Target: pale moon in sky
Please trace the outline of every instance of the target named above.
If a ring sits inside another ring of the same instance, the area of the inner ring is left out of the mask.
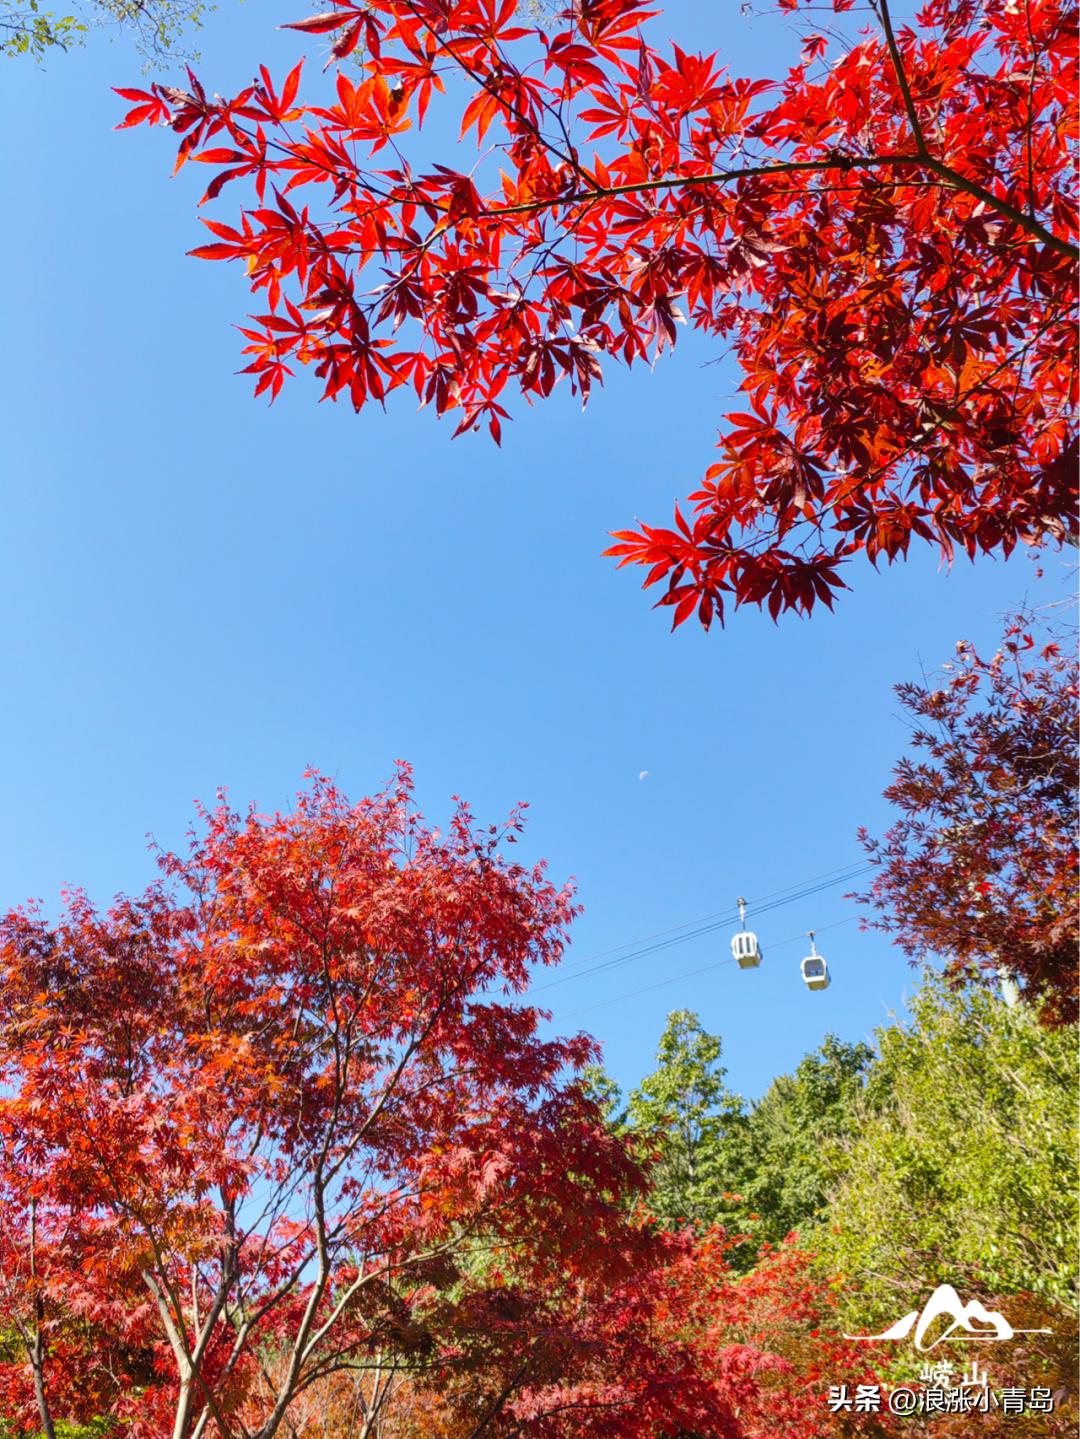
[[[638,777],[639,781],[643,780],[651,773],[647,770],[643,770],[638,773]]]

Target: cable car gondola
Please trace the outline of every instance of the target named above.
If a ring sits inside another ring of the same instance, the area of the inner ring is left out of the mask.
[[[814,932],[810,931],[808,935],[811,945],[811,953],[801,961],[801,973],[803,979],[809,990],[823,990],[829,987],[830,981],[827,965],[824,957],[817,953],[814,941]]]
[[[760,965],[763,955],[755,934],[745,928],[745,917],[746,901],[740,897],[737,902],[739,910],[741,930],[733,936],[731,943],[733,957],[741,968],[747,969],[754,968]]]

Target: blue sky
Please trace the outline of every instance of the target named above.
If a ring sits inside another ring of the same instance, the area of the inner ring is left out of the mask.
[[[237,270],[184,258],[201,237],[193,212],[201,174],[170,181],[171,140],[158,132],[112,133],[120,112],[109,85],[139,83],[140,63],[125,44],[94,37],[88,49],[35,66],[7,61],[0,101],[4,121],[7,222],[0,233],[5,294],[5,562],[0,573],[0,659],[8,689],[0,720],[6,799],[0,832],[1,904],[38,896],[53,906],[62,883],[81,883],[102,901],[151,877],[145,834],[178,844],[198,799],[226,785],[237,804],[286,805],[308,763],[334,775],[356,797],[382,784],[399,755],[414,764],[422,808],[439,822],[459,792],[486,823],[526,799],[532,816],[523,849],[576,880],[585,907],[570,956],[580,970],[588,956],[859,861],[855,829],[888,822],[880,794],[905,737],[891,685],[946,660],[959,636],[992,645],[1001,612],[1040,587],[1027,557],[939,571],[929,555],[880,575],[858,569],[835,614],[773,624],[748,610],[708,637],[688,626],[672,637],[631,576],[599,558],[607,532],[640,517],[662,523],[700,475],[736,376],[692,339],[652,372],[610,373],[584,417],[568,393],[532,411],[520,405],[498,451],[481,435],[450,442],[450,427],[402,403],[386,415],[318,404],[303,378],[270,410],[235,373],[247,291]],[[731,1084],[754,1096],[829,1032],[864,1038],[912,984],[911,971],[885,940],[846,923],[820,936],[835,979],[825,994],[808,995],[798,977],[801,931],[851,918],[837,888],[762,918],[765,965],[750,974],[725,966],[628,999],[622,995],[726,958],[726,931],[546,991],[556,1027],[587,1027],[604,1042],[608,1067],[626,1085],[647,1072],[666,1010],[688,1005],[723,1036]],[[281,70],[303,47],[272,26],[305,10],[275,3],[223,6],[204,31],[200,72],[210,91],[238,88],[262,59]],[[738,68],[773,68],[765,21],[749,31],[734,7],[712,43]],[[692,26],[673,13],[671,33],[705,43],[700,9]]]

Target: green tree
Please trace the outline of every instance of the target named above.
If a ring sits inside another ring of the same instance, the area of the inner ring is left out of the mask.
[[[625,1103],[619,1084],[600,1064],[590,1064],[585,1067],[582,1074],[582,1085],[587,1095],[599,1105],[607,1125],[620,1133],[625,1129],[627,1114]]]
[[[819,1049],[803,1058],[793,1074],[778,1077],[751,1110],[740,1138],[743,1152],[731,1167],[741,1170],[740,1190],[749,1210],[757,1215],[755,1233],[761,1238],[777,1244],[792,1230],[806,1231],[821,1218],[827,1206],[829,1190],[844,1162],[843,1144],[858,1124],[858,1103],[874,1051],[865,1043],[847,1043],[829,1034]]]
[[[171,60],[193,57],[179,45],[183,36],[198,27],[210,6],[202,0],[78,0],[71,13],[65,14],[43,9],[37,0],[0,0],[0,54],[11,56],[31,56],[39,61],[56,50],[65,51],[83,42],[91,30],[118,28],[130,35],[149,67]]]
[[[848,1044],[830,1035],[792,1074],[777,1078],[760,1101],[750,1107],[727,1087],[720,1037],[706,1032],[695,1013],[683,1009],[670,1015],[659,1043],[656,1068],[624,1102],[616,1083],[598,1066],[587,1073],[590,1090],[615,1130],[633,1132],[658,1155],[650,1204],[661,1217],[672,1221],[717,1222],[775,1244],[793,1229],[809,1229],[824,1213],[830,1186],[845,1163],[843,1143],[857,1122],[857,1103],[873,1052],[865,1043]],[[735,1268],[748,1267],[756,1260],[757,1245],[748,1243],[731,1252]]]
[[[28,0],[23,4],[12,3],[12,0],[3,0],[0,10],[0,52],[12,56],[29,54],[40,60],[51,49],[67,50],[73,43],[81,42],[87,26],[73,15],[59,15],[41,10],[36,0]]]
[[[895,1023],[878,1032],[878,1054],[859,1105],[859,1131],[846,1152],[843,1174],[833,1191],[828,1219],[814,1238],[821,1264],[846,1277],[856,1322],[863,1325],[904,1312],[919,1294],[944,1282],[996,1295],[1028,1292],[1051,1303],[1074,1304],[1077,1275],[1076,1125],[1077,1037],[1073,1029],[1047,1032],[1030,1006],[1009,1007],[984,990],[952,991],[937,977],[930,977],[914,998],[910,1023]]]
[[[658,1154],[650,1203],[658,1215],[674,1222],[685,1220],[703,1224],[735,1222],[741,1212],[732,1195],[740,1175],[729,1166],[742,1151],[741,1136],[746,1124],[744,1101],[726,1086],[726,1071],[721,1064],[722,1039],[705,1031],[697,1015],[686,1009],[670,1013],[657,1050],[657,1067],[628,1097],[625,1124]]]

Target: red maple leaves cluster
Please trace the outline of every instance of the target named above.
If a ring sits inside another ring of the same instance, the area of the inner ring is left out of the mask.
[[[912,958],[939,960],[952,980],[1011,978],[1022,982],[1028,1000],[1039,1004],[1044,1023],[1075,1024],[1079,1011],[1077,959],[1080,931],[1076,907],[1078,795],[1076,790],[1078,686],[1071,644],[1052,637],[1030,614],[1013,617],[995,654],[987,659],[963,641],[938,683],[898,685],[899,698],[914,723],[911,754],[900,761],[885,795],[900,815],[880,842],[860,835],[878,870],[869,893],[860,898],[883,916],[873,924],[895,935],[897,942]]]
[[[619,532],[610,554],[646,569],[645,585],[664,582],[674,622],[723,614],[725,595],[779,612],[832,603],[843,563],[859,551],[875,562],[905,556],[913,537],[952,557],[1059,537],[1074,525],[1073,173],[1068,151],[1075,115],[1075,8],[1069,0],[927,0],[914,25],[894,26],[885,0],[873,0],[874,24],[806,37],[801,63],[774,83],[729,76],[712,56],[653,46],[643,0],[580,0],[550,28],[525,26],[514,0],[333,0],[333,7],[290,28],[332,38],[330,61],[350,59],[325,102],[300,100],[300,65],[276,88],[267,71],[231,100],[210,99],[200,84],[119,92],[134,104],[123,124],[166,124],[181,136],[179,156],[214,168],[204,200],[245,179],[255,195],[233,222],[205,221],[215,238],[193,254],[241,262],[265,305],[244,331],[257,391],[275,395],[298,364],[312,367],[326,395],[361,407],[403,388],[457,420],[455,434],[485,425],[498,441],[509,390],[542,399],[563,379],[585,400],[605,361],[652,361],[688,322],[735,355],[747,404],[723,422],[716,460],[671,527]],[[431,164],[414,133],[436,114],[479,145],[475,164]],[[796,0],[778,7],[805,24]]]

